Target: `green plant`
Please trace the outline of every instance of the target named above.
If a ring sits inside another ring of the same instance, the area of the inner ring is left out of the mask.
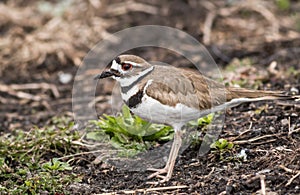
[[[215,149],[221,151],[221,152],[224,151],[232,149],[234,145],[232,142],[228,142],[226,139],[222,139],[222,138],[216,141],[217,142],[212,143],[210,147],[213,149]]]
[[[290,0],[276,0],[277,7],[281,10],[288,10],[290,7]]]
[[[4,193],[11,194],[39,194],[42,192],[49,192],[50,194],[61,193],[68,193],[65,188],[65,186],[75,181],[79,181],[80,177],[71,172],[72,167],[68,163],[60,161],[54,157],[59,157],[70,154],[78,153],[80,150],[79,146],[72,144],[72,141],[77,140],[79,137],[78,133],[72,131],[73,123],[69,119],[56,117],[51,121],[51,125],[40,128],[34,128],[27,132],[20,130],[16,130],[12,132],[4,134],[0,137],[0,194]]]
[[[294,67],[292,66],[288,68],[286,72],[287,74],[287,76],[296,76],[300,75],[300,71]]]
[[[253,66],[253,60],[250,58],[246,58],[240,59],[234,58],[226,67],[224,71],[225,81],[225,85],[228,86],[238,86],[248,88],[257,89],[262,85],[262,81],[264,77],[264,74],[259,72],[259,69],[258,69]]]
[[[72,170],[72,168],[68,163],[59,161],[57,158],[54,158],[50,160],[50,161],[43,164],[42,163],[42,168],[46,170],[58,171],[71,170]]]
[[[300,29],[300,15],[299,16],[298,12],[294,18],[295,28],[299,33]]]
[[[215,153],[219,155],[221,161],[225,160],[226,161],[231,160],[235,157],[230,157],[233,156],[229,153],[231,153],[231,151],[234,147],[234,145],[233,143],[221,138],[210,145],[211,150],[212,148],[212,153]],[[230,154],[229,156],[226,157],[224,156],[228,154]]]
[[[205,116],[194,121],[191,121],[187,124],[191,126],[196,126],[203,127],[211,123],[214,117],[214,114],[212,113],[210,114],[209,114]]]
[[[259,115],[263,112],[266,112],[267,114],[268,110],[268,105],[264,105],[259,107],[253,112],[257,115]]]
[[[125,104],[122,108],[122,113],[116,116],[110,116],[105,114],[98,120],[92,120],[91,122],[94,126],[87,131],[89,131],[86,136],[87,139],[94,140],[100,142],[109,142],[114,148],[118,149],[118,154],[121,156],[133,156],[141,152],[145,151],[154,146],[158,143],[163,143],[169,141],[173,139],[174,130],[169,126],[164,125],[160,124],[153,124],[144,120],[137,116],[131,114],[129,108]],[[199,119],[188,123],[189,126],[198,127],[198,126],[202,127],[212,122],[213,114],[211,114]]]
[[[160,124],[152,124],[144,120],[137,116],[131,114],[129,108],[126,106],[122,106],[122,113],[117,116],[110,116],[105,114],[98,120],[92,120],[91,123],[95,125],[96,129],[93,129],[85,136],[89,139],[100,141],[109,141],[114,148],[120,149],[119,155],[124,156],[133,156],[140,152],[144,151],[148,149],[154,145],[154,142],[165,142],[171,140],[173,137],[174,130],[169,126],[164,125]]]

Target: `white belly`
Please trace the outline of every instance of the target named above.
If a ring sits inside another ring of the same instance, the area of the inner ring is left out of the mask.
[[[142,103],[138,104],[136,108],[130,108],[133,113],[150,122],[167,124],[173,126],[175,126],[179,124],[184,124],[191,120],[193,120],[199,118],[204,115],[205,115],[211,112],[207,110],[207,113],[200,112],[199,110],[192,108],[186,106],[182,104],[178,104],[174,107],[166,105],[161,104],[160,102],[150,97],[145,94],[142,99]]]
[[[137,106],[130,109],[133,113],[146,120],[150,122],[171,125],[171,126],[180,128],[183,125],[192,120],[194,120],[204,116],[210,113],[215,110],[208,109],[200,111],[197,109],[189,107],[179,103],[174,106],[170,106],[162,104],[157,100],[150,97],[145,93],[147,88],[152,82],[152,80],[149,80],[144,88],[144,94],[141,102]],[[122,98],[126,103],[132,95],[136,94],[139,90],[137,86],[133,86],[127,93],[122,94]]]

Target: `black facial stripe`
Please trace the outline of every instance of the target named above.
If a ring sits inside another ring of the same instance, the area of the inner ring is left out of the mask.
[[[109,71],[111,72],[115,75],[113,76],[117,76],[120,77],[120,75],[119,71],[112,69]]]
[[[128,107],[130,108],[134,108],[139,104],[141,103],[143,95],[143,90],[139,90],[136,94],[130,97],[129,100],[125,102]]]

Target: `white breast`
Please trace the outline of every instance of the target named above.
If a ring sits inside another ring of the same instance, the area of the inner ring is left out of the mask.
[[[136,94],[139,90],[138,86],[136,85],[134,86],[129,90],[125,93],[121,93],[122,98],[126,103],[128,101],[130,97]]]
[[[164,105],[157,100],[149,96],[145,93],[148,86],[151,85],[152,81],[153,80],[149,80],[145,86],[144,89],[144,95],[141,103],[137,105],[137,107],[131,109],[132,112],[146,120],[151,122],[168,124],[172,126],[184,125],[186,123],[191,120],[194,120],[211,112],[208,109],[206,113],[203,113],[198,110],[194,108],[191,108],[180,103],[175,106]]]

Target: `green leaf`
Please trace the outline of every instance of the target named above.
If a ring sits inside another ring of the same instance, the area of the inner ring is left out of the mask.
[[[173,139],[174,130],[169,126],[159,127],[161,126],[156,126],[156,128],[161,128],[161,129],[157,131],[157,129],[154,129],[156,132],[151,135],[147,136],[144,137],[144,140],[151,141],[168,141]],[[154,126],[153,128],[155,128]]]
[[[228,144],[228,141],[224,139],[219,139],[219,149],[225,149]]]
[[[109,137],[105,132],[101,131],[91,131],[93,132],[89,132],[86,134],[86,138],[88,139],[97,141],[102,142],[108,142],[110,138]]]
[[[113,147],[117,149],[122,148],[122,144],[121,143],[117,137],[112,137],[111,139],[111,143]]]
[[[232,149],[234,145],[232,142],[229,142],[227,145],[228,150],[229,149]]]
[[[210,114],[207,115],[207,116],[200,118],[199,118],[197,122],[198,122],[198,126],[203,126],[207,124],[210,124],[212,121],[214,117],[214,114],[212,113]]]
[[[225,139],[223,139],[221,138],[210,145],[210,148],[219,150],[221,151],[227,149],[232,149],[234,145],[232,142],[229,142]]]
[[[279,9],[284,10],[286,10],[290,8],[290,0],[277,0],[276,2]]]
[[[125,119],[133,118],[132,117],[132,116],[130,112],[130,110],[127,106],[123,105],[125,106],[122,106],[122,114]]]
[[[129,143],[130,138],[125,135],[120,133],[121,134],[116,133],[118,134],[115,134],[115,136],[117,139],[121,144],[125,144]]]
[[[46,163],[42,164],[42,168],[49,170],[56,170],[61,171],[68,170],[72,170],[72,168],[68,163],[59,161],[57,158],[53,158],[53,159]]]

